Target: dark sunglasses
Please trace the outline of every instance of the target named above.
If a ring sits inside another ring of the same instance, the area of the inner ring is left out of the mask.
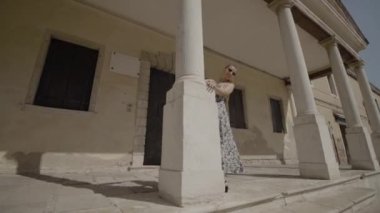
[[[230,68],[226,69],[234,76],[236,76],[236,72],[233,72],[235,71]]]

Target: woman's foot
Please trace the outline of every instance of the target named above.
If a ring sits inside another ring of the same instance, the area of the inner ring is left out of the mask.
[[[225,193],[227,193],[229,189],[228,185],[225,185]]]

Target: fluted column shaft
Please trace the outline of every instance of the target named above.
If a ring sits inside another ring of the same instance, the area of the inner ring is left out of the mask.
[[[281,33],[282,42],[284,46],[285,55],[290,76],[292,90],[294,94],[295,103],[296,105],[298,115],[309,114],[315,114],[317,111],[316,106],[311,87],[304,56],[295,24],[291,10],[291,8],[293,5],[292,1],[286,0],[281,0],[279,1],[275,1],[272,6],[275,10],[277,14],[280,29]]]
[[[177,30],[176,59],[176,78],[179,79],[191,78],[203,81],[204,77],[204,63],[203,40],[202,17],[202,0],[181,0],[180,9],[179,22]]]

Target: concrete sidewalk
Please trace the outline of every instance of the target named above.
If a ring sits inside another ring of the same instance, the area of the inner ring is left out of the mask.
[[[327,182],[323,180],[302,179],[298,177],[298,170],[294,168],[247,168],[246,174],[229,176],[230,192],[225,194],[223,200],[213,204],[184,208],[177,208],[159,197],[157,187],[158,169],[142,170],[133,170],[129,172],[118,173],[54,174],[18,175],[0,174],[0,213],[17,212],[27,213],[38,212],[133,212],[209,212],[221,206],[235,206],[246,199],[259,200],[279,193],[319,185]],[[348,177],[362,173],[362,171],[344,171],[341,176]],[[244,212],[243,206],[242,209],[231,209],[228,211],[235,211]]]

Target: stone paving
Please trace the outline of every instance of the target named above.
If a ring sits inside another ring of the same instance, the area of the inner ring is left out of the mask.
[[[158,172],[156,168],[149,170],[133,170],[129,172],[119,173],[88,173],[78,174],[74,173],[56,174],[45,174],[23,175],[0,174],[0,212],[5,213],[28,212],[26,213],[41,212],[129,212],[181,212],[185,211],[192,212],[200,212],[207,211],[204,206],[199,206],[185,209],[176,207],[162,199],[158,195],[157,183],[158,177]],[[230,192],[226,194],[223,200],[230,202],[239,201],[248,197],[251,199],[260,198],[281,192],[311,186],[322,183],[324,180],[317,180],[303,179],[298,177],[299,173],[297,169],[285,168],[247,168],[246,174],[229,176],[228,179],[230,183]],[[361,173],[359,171],[345,171],[342,176],[348,176]]]

